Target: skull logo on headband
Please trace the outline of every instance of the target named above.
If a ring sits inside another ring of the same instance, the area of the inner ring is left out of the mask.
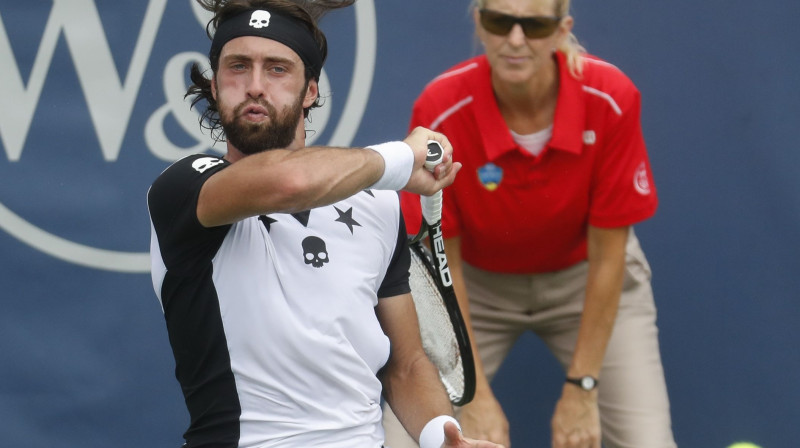
[[[259,29],[269,26],[270,17],[270,13],[266,11],[262,10],[257,10],[252,13],[249,23],[250,26],[254,28]]]

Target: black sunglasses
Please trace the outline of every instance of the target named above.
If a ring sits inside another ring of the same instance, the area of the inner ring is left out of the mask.
[[[518,17],[487,9],[479,9],[481,27],[490,33],[503,36],[509,34],[515,24],[520,24],[525,35],[528,39],[543,38],[552,35],[561,21],[561,17],[553,16]]]

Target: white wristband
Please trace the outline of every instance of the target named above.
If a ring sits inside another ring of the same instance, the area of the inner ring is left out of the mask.
[[[445,423],[449,421],[454,423],[460,431],[461,427],[456,419],[447,415],[441,415],[429,421],[425,426],[420,434],[419,441],[420,448],[441,448],[445,440],[444,429]]]
[[[403,189],[408,184],[414,165],[414,153],[410,146],[404,142],[400,141],[396,141],[366,147],[379,153],[384,158],[384,172],[380,179],[370,187],[370,189],[383,190],[391,190],[398,191]]]

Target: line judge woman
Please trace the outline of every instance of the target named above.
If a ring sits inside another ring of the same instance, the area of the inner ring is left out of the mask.
[[[569,0],[473,0],[475,28],[486,53],[460,63],[431,81],[415,102],[411,122],[446,134],[454,147],[454,159],[464,165],[460,176],[444,193],[444,237],[457,294],[471,321],[470,334],[478,355],[476,399],[459,410],[464,435],[510,445],[509,423],[489,383],[521,334],[530,331],[542,339],[565,369],[565,381],[550,422],[553,447],[655,448],[675,448],[659,344],[650,268],[631,226],[651,217],[657,209],[657,196],[640,124],[640,93],[628,77],[615,66],[585,52],[573,34]],[[387,409],[385,420],[388,447],[401,448],[414,445]],[[403,204],[408,229],[419,229],[419,197],[404,193]]]

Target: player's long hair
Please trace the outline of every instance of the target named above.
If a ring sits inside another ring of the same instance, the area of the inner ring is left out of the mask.
[[[581,78],[583,70],[583,56],[586,52],[585,48],[580,44],[574,33],[570,33],[557,49],[565,54],[570,74],[575,78]],[[559,17],[565,17],[569,15],[571,0],[555,0],[555,15]],[[472,0],[471,8],[484,8],[489,0]]]
[[[254,9],[265,9],[277,11],[287,16],[295,18],[306,25],[311,32],[322,56],[323,65],[327,57],[327,39],[316,23],[330,10],[351,6],[356,0],[195,0],[205,9],[213,13],[213,17],[206,26],[206,33],[210,39],[220,23],[242,12]],[[201,127],[209,129],[215,141],[224,141],[224,132],[222,128],[217,102],[213,97],[211,89],[212,80],[207,78],[198,64],[194,64],[191,69],[190,78],[193,84],[188,89],[185,97],[194,97],[191,104],[192,108],[205,99],[207,106],[200,118]],[[209,62],[212,74],[216,74],[219,67],[219,60],[220,52],[209,54]],[[310,110],[322,106],[319,95],[313,104],[303,110],[304,117],[308,117]],[[320,81],[310,68],[306,66],[305,71],[306,85],[312,79]]]

